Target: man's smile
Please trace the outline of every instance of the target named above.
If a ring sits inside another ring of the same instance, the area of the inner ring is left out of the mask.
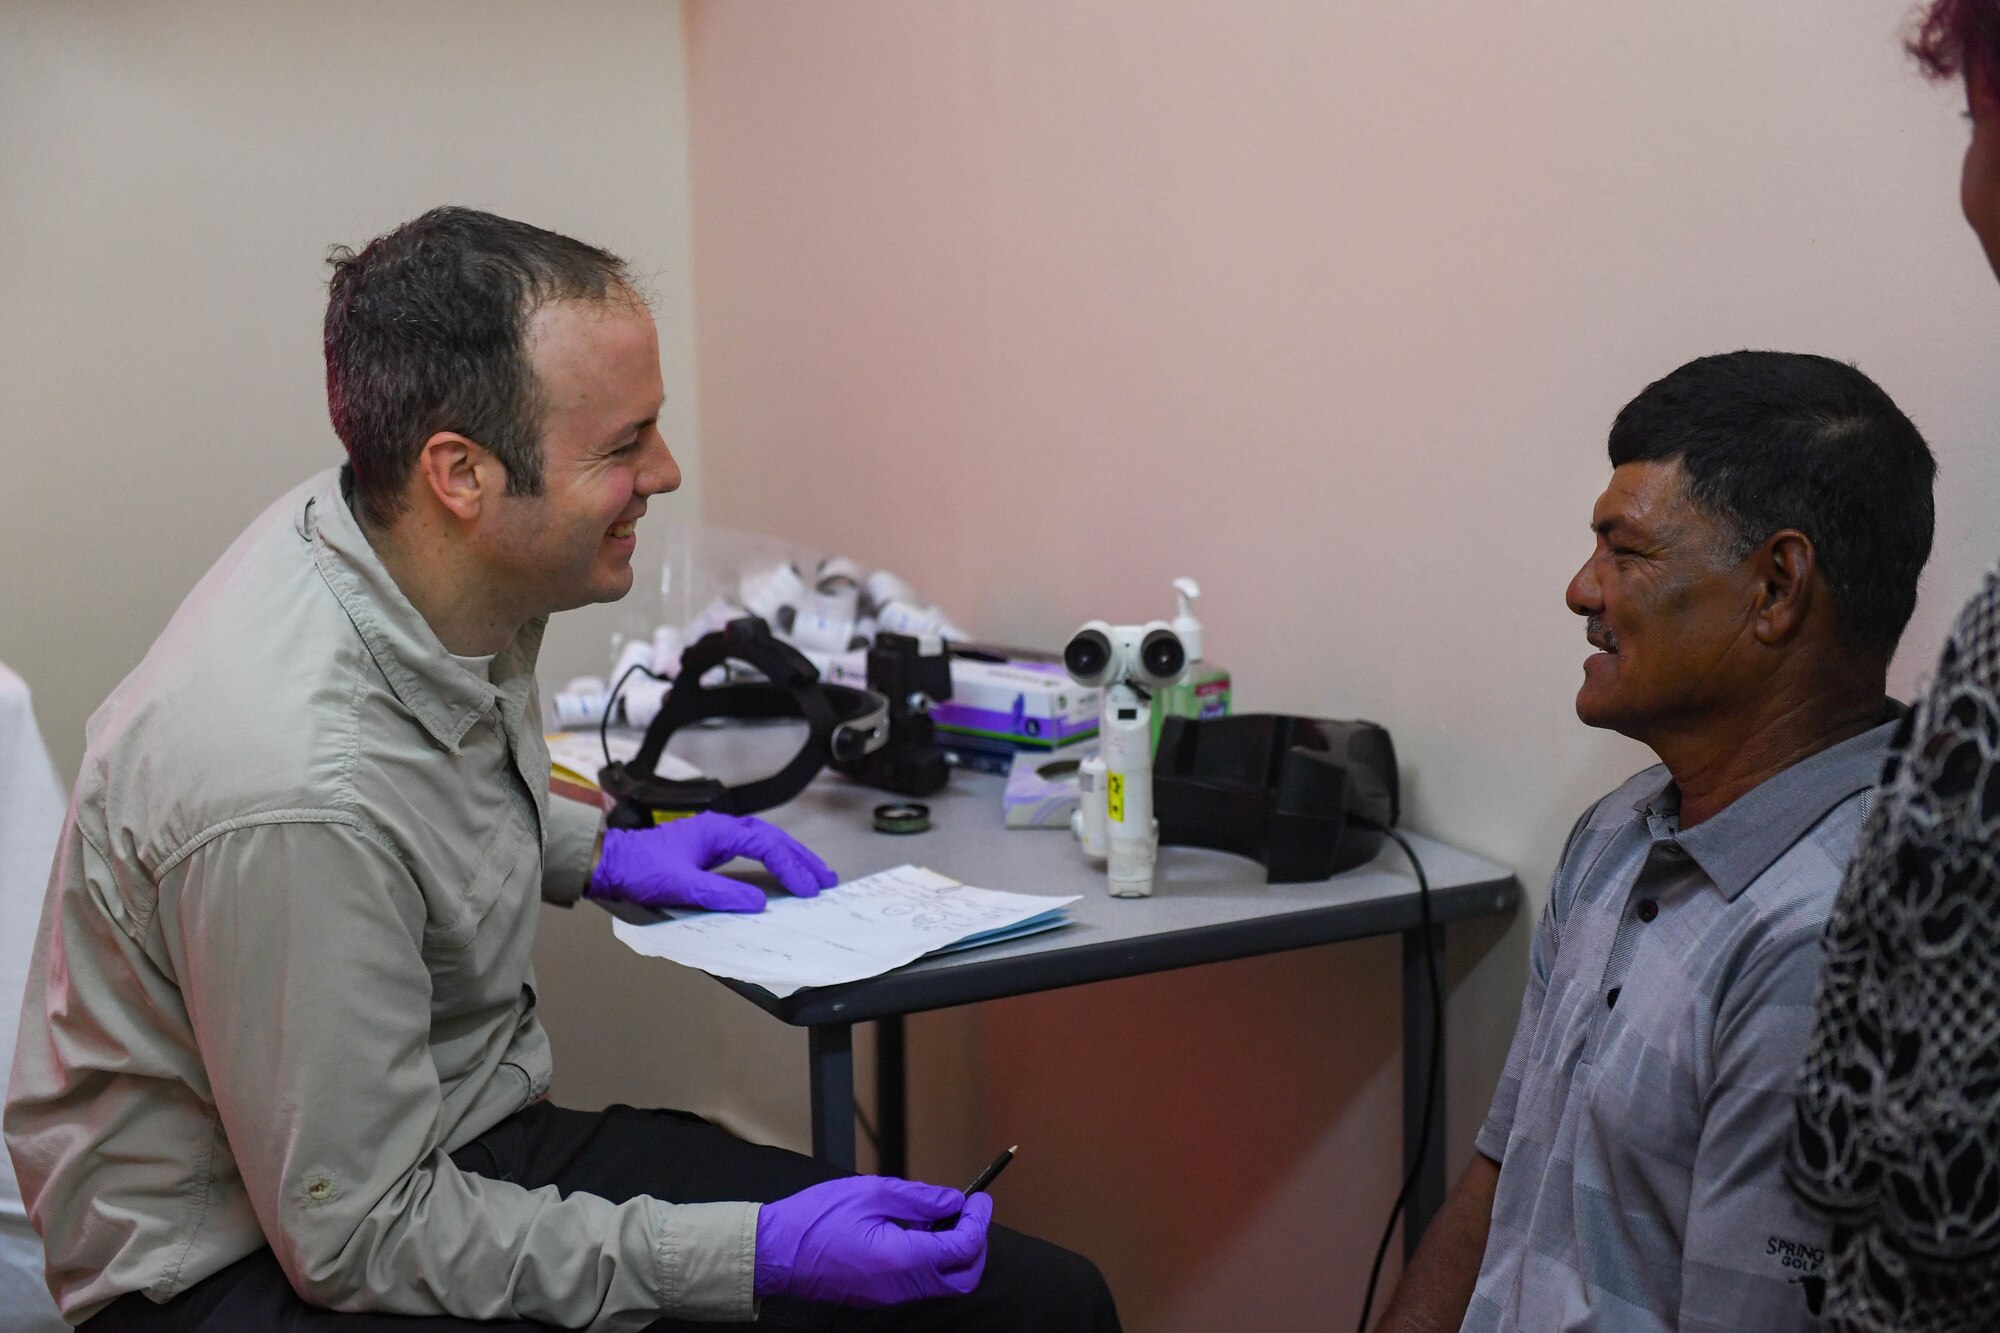
[[[609,526],[606,531],[607,539],[615,541],[632,540],[635,536],[636,523],[644,516],[645,509],[642,504],[635,513]]]

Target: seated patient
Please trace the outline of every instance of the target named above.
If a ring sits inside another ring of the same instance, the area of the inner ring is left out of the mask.
[[[1596,546],[1566,593],[1593,648],[1575,704],[1581,721],[1639,739],[1663,760],[1595,803],[1568,835],[1534,939],[1519,1026],[1473,1161],[1428,1230],[1379,1330],[1783,1330],[1811,1328],[1823,1288],[1824,1225],[1789,1195],[1780,1173],[1797,1069],[1811,1019],[1822,931],[1901,711],[1885,697],[1885,672],[1912,607],[1932,537],[1934,461],[1914,426],[1877,386],[1853,368],[1817,356],[1741,352],[1693,361],[1651,385],[1621,411],[1609,434],[1612,476],[1591,517]]]

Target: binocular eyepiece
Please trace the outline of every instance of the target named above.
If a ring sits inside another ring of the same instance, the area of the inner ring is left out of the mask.
[[[1149,688],[1163,688],[1177,682],[1187,666],[1188,654],[1180,635],[1165,621],[1155,621],[1139,626],[1114,626],[1102,621],[1091,621],[1081,628],[1064,648],[1063,659],[1066,670],[1078,683],[1087,687],[1102,687],[1122,681]]]

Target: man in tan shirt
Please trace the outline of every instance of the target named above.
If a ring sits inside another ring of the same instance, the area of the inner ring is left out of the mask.
[[[805,1157],[744,1143],[686,1114],[621,1108],[585,1115],[546,1103],[552,1068],[530,960],[539,900],[699,901],[720,861],[751,854],[793,892],[814,893],[833,877],[810,852],[761,821],[706,815],[642,833],[606,832],[587,808],[549,799],[534,666],[547,614],[628,592],[635,520],[680,477],[657,425],[662,396],[655,329],[616,258],[562,236],[466,209],[438,209],[336,261],[326,328],[329,407],[351,461],[288,494],[251,525],[196,587],[142,663],[93,717],[35,948],[4,1128],[64,1315],[95,1330],[375,1329],[417,1314],[431,1327],[670,1329],[692,1320],[864,1329],[1116,1329],[1109,1293],[1087,1260],[988,1224],[991,1199],[909,1182],[842,1176]]]

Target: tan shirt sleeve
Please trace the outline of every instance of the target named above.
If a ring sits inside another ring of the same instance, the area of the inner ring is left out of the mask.
[[[551,794],[547,801],[547,827],[542,894],[544,900],[555,905],[570,906],[580,899],[594,868],[598,837],[603,826],[603,813],[579,802]]]
[[[295,1288],[309,1303],[339,1310],[533,1320],[570,1328],[639,1329],[662,1313],[694,1319],[752,1318],[756,1207],[745,1203],[674,1205],[643,1197],[618,1205],[589,1194],[527,1189],[459,1171],[441,1149],[440,1084],[430,1053],[431,978],[421,949],[426,915],[419,890],[394,854],[361,827],[329,822],[255,824],[216,836],[174,870],[172,892],[162,892],[161,940],[171,955],[222,1124],[261,1227]]]

